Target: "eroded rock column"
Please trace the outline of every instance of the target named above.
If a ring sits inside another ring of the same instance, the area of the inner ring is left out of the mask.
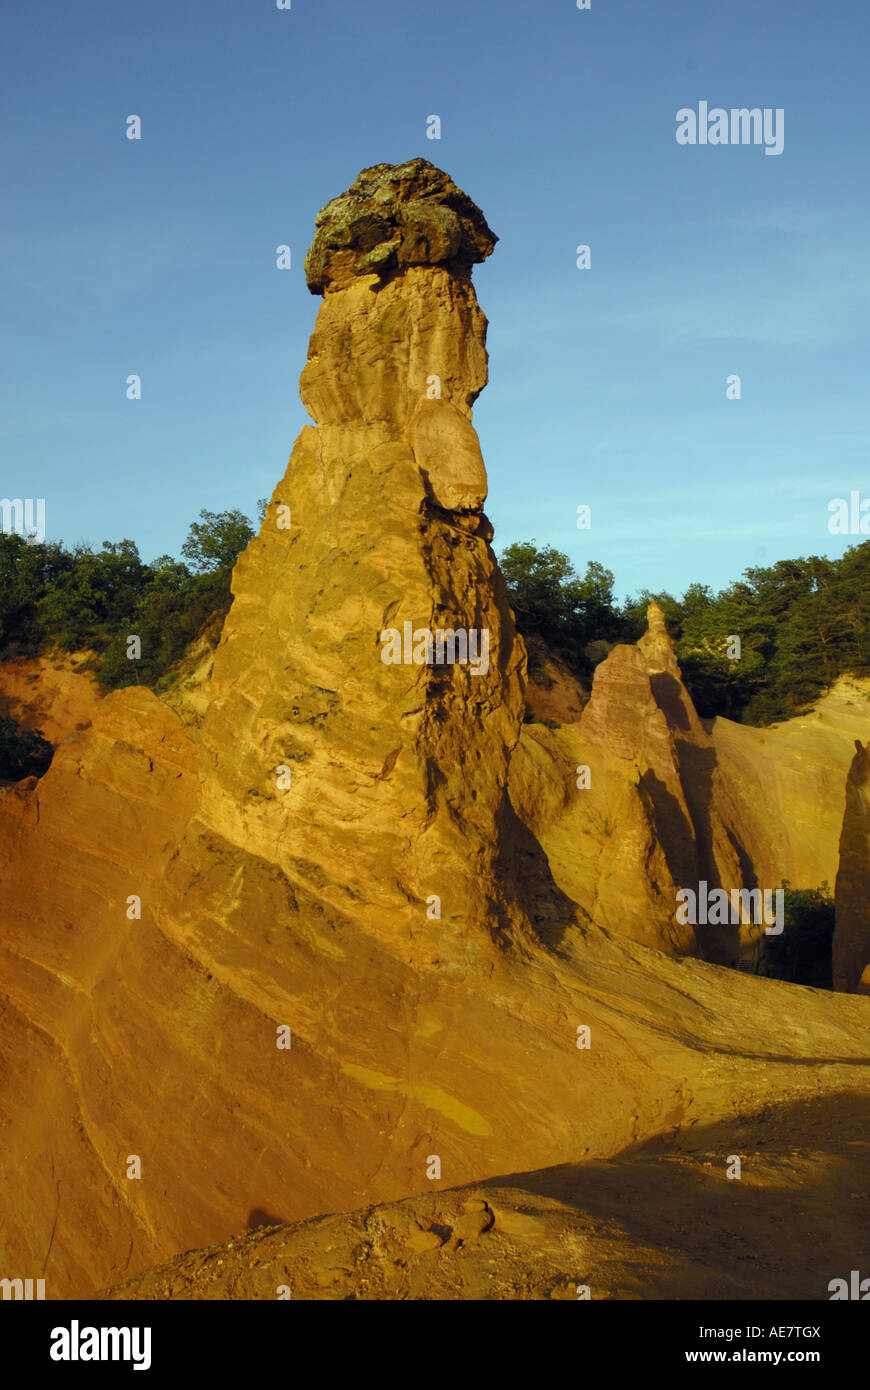
[[[846,782],[846,802],[839,851],[839,866],[835,889],[835,911],[836,923],[833,944],[833,983],[836,990],[865,994],[870,992],[870,911],[867,904],[870,885],[870,749],[855,739],[855,753]]]
[[[233,573],[234,600],[216,660],[202,743],[201,815],[221,835],[276,864],[338,908],[352,910],[382,935],[420,944],[424,955],[454,964],[474,957],[485,940],[525,921],[494,867],[506,802],[507,767],[523,718],[524,657],[490,545],[492,530],[482,510],[488,484],[470,407],[487,380],[486,325],[470,281],[471,266],[491,253],[495,240],[478,208],[441,172],[419,158],[403,166],[374,166],[321,212],[306,266],[309,288],[323,298],[301,379],[301,396],[316,425],[303,428],[260,530]]]

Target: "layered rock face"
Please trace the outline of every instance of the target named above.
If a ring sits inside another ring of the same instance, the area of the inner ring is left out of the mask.
[[[835,888],[835,931],[833,951],[833,988],[850,992],[870,993],[870,976],[867,969],[870,964],[870,749],[856,739],[854,756],[848,775],[846,790],[846,804],[840,841],[839,867]]]
[[[151,1261],[165,1249],[165,1237],[155,1232],[148,1208],[151,1198],[126,1179],[126,1156],[143,1151],[155,1123],[184,1123],[167,1098],[172,1086],[160,1060],[172,1056],[173,1003],[184,986],[185,962],[174,960],[165,976],[155,963],[159,954],[153,914],[167,860],[196,805],[196,754],[175,714],[146,690],[134,688],[109,695],[59,743],[50,768],[41,779],[29,778],[0,796],[0,1263],[9,1275],[46,1273],[49,1298],[87,1292],[97,1270]]]
[[[79,653],[75,658],[61,657],[45,657],[21,659],[0,665],[0,717],[13,718],[24,728],[39,730],[48,741],[55,745],[76,731],[84,730],[92,721],[99,705],[99,692],[91,676],[81,669],[90,653]]]
[[[469,411],[486,378],[485,330],[468,269],[493,244],[482,217],[445,176],[424,161],[369,170],[325,212],[308,265],[315,292],[324,292],[301,389],[316,424],[303,429],[259,535],[241,558],[198,742],[201,686],[182,719],[149,692],[125,689],[59,746],[48,774],[0,793],[0,1277],[46,1277],[48,1297],[83,1296],[250,1227],[351,1211],[497,1176],[608,1157],[654,1136],[670,1141],[701,1121],[731,1126],[710,1141],[722,1155],[764,1142],[795,1101],[870,1092],[865,1003],[672,958],[628,937],[682,949],[669,924],[676,880],[726,863],[729,813],[656,614],[639,649],[616,650],[598,676],[579,728],[522,730],[524,658],[490,548],[485,476]],[[428,633],[464,633],[467,661],[429,661]],[[575,786],[575,765],[592,767],[592,800]],[[736,1122],[757,1112],[766,1137],[757,1141]]]
[[[720,770],[737,802],[744,843],[750,847],[759,882],[779,882],[784,876],[794,887],[817,888],[826,882],[832,889],[837,874],[847,779],[857,739],[866,743],[870,737],[870,682],[865,678],[841,677],[810,711],[771,728],[754,728],[722,718],[713,719],[710,730]]]

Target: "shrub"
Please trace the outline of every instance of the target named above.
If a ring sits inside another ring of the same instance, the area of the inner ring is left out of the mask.
[[[52,760],[53,748],[45,739],[40,731],[28,731],[9,718],[0,718],[0,780],[16,781],[31,775],[40,776],[46,771]]]
[[[817,889],[793,890],[787,880],[783,880],[784,900],[784,930],[779,936],[763,936],[758,961],[758,973],[785,981],[829,990],[833,988],[832,967],[832,949],[835,921],[833,896],[827,881]]]

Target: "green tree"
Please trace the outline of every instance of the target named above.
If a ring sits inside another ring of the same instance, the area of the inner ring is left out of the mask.
[[[39,601],[72,565],[72,558],[59,543],[28,545],[19,535],[0,532],[0,654],[7,658],[38,654],[46,644],[46,631],[39,612]]]
[[[834,900],[828,883],[824,882],[819,888],[802,890],[792,889],[788,881],[782,880],[784,896],[783,931],[779,936],[763,936],[758,965],[758,973],[782,980],[829,990],[833,988],[832,969],[832,947],[835,922]]]
[[[171,571],[165,570],[149,585],[129,623],[122,626],[110,640],[96,668],[97,679],[103,691],[135,684],[154,686],[163,681],[176,663],[180,661],[193,641],[211,624],[216,642],[220,626],[215,622],[225,615],[231,605],[230,572],[225,570],[191,576],[188,572],[181,580]],[[127,633],[135,633],[141,641],[141,657],[135,661],[127,657]]]
[[[112,637],[119,624],[130,619],[145,587],[149,571],[140,559],[137,547],[131,539],[114,543],[104,541],[100,552],[95,552],[88,546],[77,546],[72,553],[72,565],[47,586],[37,605],[40,619],[46,630],[62,649],[70,651],[89,646],[100,648]]]
[[[519,629],[525,638],[536,640],[581,672],[591,670],[591,662],[582,649],[593,639],[613,640],[621,628],[621,618],[613,599],[614,575],[598,562],[589,561],[582,579],[576,572],[568,556],[550,546],[540,547],[533,541],[508,545],[500,556],[500,565]]]
[[[200,520],[191,524],[187,538],[181,548],[182,554],[196,572],[200,573],[232,568],[240,554],[246,547],[254,535],[249,519],[237,509],[216,513],[204,509],[200,513]]]
[[[715,602],[715,597],[709,586],[698,583],[693,583],[685,590],[680,605],[682,619],[697,619],[708,610]]]
[[[584,576],[579,580],[577,588],[578,602],[578,613],[583,633],[597,639],[610,640],[621,633],[621,618],[614,597],[614,574],[597,561],[588,561]]]

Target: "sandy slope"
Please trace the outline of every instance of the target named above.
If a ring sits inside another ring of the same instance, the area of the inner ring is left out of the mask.
[[[765,1108],[725,1124],[691,1126],[677,1136],[633,1147],[613,1159],[523,1173],[292,1226],[250,1231],[232,1242],[186,1254],[102,1296],[117,1299],[272,1299],[289,1296],[300,1299],[574,1299],[584,1284],[596,1299],[827,1299],[830,1279],[870,1268],[870,1138],[870,1100],[865,1092],[844,1092],[836,1096]],[[741,1178],[725,1177],[730,1155],[742,1155]]]

